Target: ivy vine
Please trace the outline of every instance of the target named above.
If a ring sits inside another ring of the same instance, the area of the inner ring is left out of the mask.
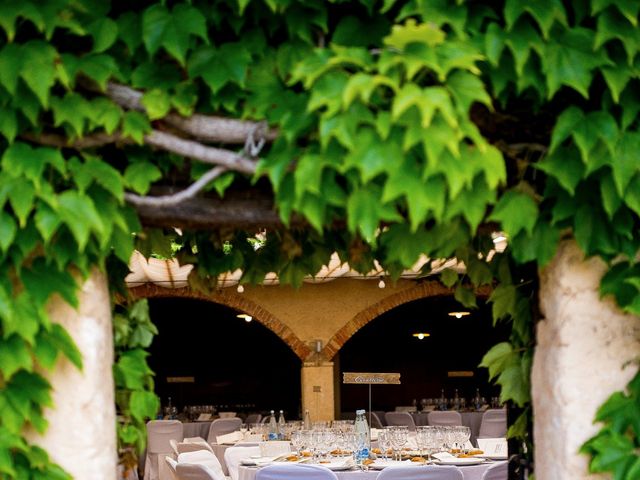
[[[26,427],[46,430],[43,408],[50,405],[50,387],[40,372],[53,369],[61,355],[81,367],[81,357],[66,331],[50,319],[46,307],[54,294],[76,307],[76,286],[95,268],[121,272],[135,248],[196,264],[189,285],[202,290],[214,288],[218,273],[243,268],[243,282],[260,282],[266,273],[276,272],[282,282],[299,285],[305,275],[316,273],[334,251],[358,271],[367,272],[376,260],[395,277],[424,253],[435,259],[456,256],[467,264],[466,276],[442,275],[462,304],[474,304],[473,286],[491,284],[494,321],[512,322],[511,338],[490,350],[482,361],[502,388],[501,396],[523,410],[509,433],[527,441],[536,273],[553,258],[561,238],[574,238],[587,256],[600,256],[610,267],[601,284],[601,295],[613,295],[622,311],[640,315],[640,174],[638,1],[628,0],[543,1],[353,0],[309,3],[301,0],[239,0],[146,2],[141,7],[96,0],[0,1],[0,450],[0,475],[9,478],[67,478],[42,450],[27,443],[21,434]],[[115,316],[117,401],[125,422],[119,434],[120,447],[142,446],[141,425],[157,404],[149,393],[153,383],[143,353],[154,331],[141,303]],[[616,478],[636,478],[639,466],[638,376],[624,392],[615,393],[597,415],[604,429],[582,449],[592,456],[591,470],[615,472]],[[176,208],[198,198],[231,200],[236,194],[273,199],[280,221],[255,242],[259,221],[249,228],[231,221],[210,231],[176,223]],[[490,232],[499,228],[509,235],[509,249],[489,262]]]

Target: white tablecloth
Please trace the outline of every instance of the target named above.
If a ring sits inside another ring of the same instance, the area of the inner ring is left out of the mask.
[[[351,471],[335,472],[339,480],[375,480],[380,473],[380,471]],[[483,474],[492,463],[482,463],[484,464],[470,466],[458,467],[463,474],[465,480],[481,480]],[[239,480],[255,480],[257,468],[253,467],[239,466]]]

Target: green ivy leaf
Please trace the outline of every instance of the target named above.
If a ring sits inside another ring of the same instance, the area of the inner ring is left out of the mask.
[[[141,421],[144,421],[154,417],[160,406],[159,398],[152,392],[146,391],[133,391],[131,395],[129,404],[131,413],[134,419]]]
[[[368,242],[373,241],[375,234],[380,222],[384,220],[389,221],[396,221],[400,220],[400,216],[393,206],[381,203],[381,193],[379,187],[370,185],[356,190],[349,198],[347,202],[347,211],[348,215],[347,222],[349,230],[354,233],[358,230]]]
[[[0,51],[0,84],[6,88],[8,92],[12,95],[16,94],[18,82],[24,59],[22,51],[19,45],[10,43],[5,45]]]
[[[456,288],[454,294],[454,298],[462,305],[467,308],[477,308],[476,297],[472,289],[466,287],[460,284]]]
[[[151,183],[162,178],[162,172],[154,164],[144,161],[146,162],[137,162],[128,166],[124,174],[124,181],[126,186],[141,195],[145,195],[149,190]]]
[[[199,48],[190,56],[187,66],[190,77],[201,77],[209,87],[214,95],[218,93],[222,87],[228,83],[232,82],[240,86],[244,86],[249,65],[251,61],[251,56],[244,45],[240,43],[226,43],[217,48],[207,46]]]
[[[638,162],[638,153],[640,150],[640,134],[636,132],[626,132],[621,137],[616,150],[616,154],[611,158],[612,163],[611,167],[613,172],[613,177],[619,196],[624,196],[625,191],[629,183],[636,173],[640,172],[640,162]]]
[[[23,59],[23,63],[20,72],[20,76],[35,94],[43,107],[48,109],[50,92],[49,91],[55,82],[56,73],[54,64],[57,54],[52,45],[43,41],[33,40],[23,45],[21,52]]]
[[[51,264],[49,265],[41,258],[33,262],[30,268],[23,269],[21,273],[21,278],[27,290],[38,305],[45,305],[50,296],[55,292],[60,294],[65,301],[75,308],[78,308],[78,300],[76,294],[77,285],[70,273],[66,271],[61,271]]]
[[[33,362],[31,354],[24,340],[16,334],[10,336],[5,340],[0,339],[0,369],[2,372],[4,381],[9,382],[14,373],[22,369],[31,371],[33,367]]]
[[[12,216],[4,212],[0,211],[0,247],[5,254],[14,241],[16,235],[17,229],[16,223]]]
[[[531,236],[538,214],[538,207],[532,198],[527,194],[514,190],[510,190],[501,197],[494,209],[489,219],[500,222],[503,229],[509,236],[513,236],[523,230]]]
[[[455,270],[449,269],[444,269],[440,274],[440,280],[446,287],[450,288],[457,283],[458,279],[458,274]]]
[[[18,131],[18,122],[15,110],[7,109],[6,108],[2,115],[0,115],[0,132],[7,140],[11,144],[15,139],[17,135]]]
[[[118,37],[118,24],[107,16],[96,20],[88,25],[87,29],[93,38],[93,52],[99,53],[104,51],[111,47],[116,41]]]
[[[569,194],[574,195],[576,188],[584,176],[585,170],[585,166],[580,157],[576,149],[568,147],[561,147],[544,157],[543,161],[536,164],[535,167],[543,171],[548,175],[554,177],[558,182]]]
[[[545,38],[548,38],[553,24],[557,22],[566,27],[567,25],[567,17],[562,2],[558,0],[541,0],[529,3],[523,3],[518,0],[507,0],[504,9],[504,14],[508,30],[511,29],[520,16],[526,12],[530,14],[537,22]]]
[[[579,92],[583,97],[588,98],[588,91],[593,75],[593,69],[611,64],[603,49],[593,51],[594,35],[593,31],[580,27],[576,27],[551,38],[546,47],[543,57],[543,70],[546,75],[549,99],[553,96],[562,85],[570,87]]]
[[[489,371],[489,379],[492,379],[498,376],[506,367],[510,361],[511,358],[514,354],[512,345],[507,342],[502,342],[493,346],[484,356],[479,366],[487,368]]]
[[[408,43],[423,43],[430,47],[434,47],[444,42],[446,36],[444,32],[433,23],[425,23],[417,24],[414,19],[409,19],[402,25],[394,25],[391,30],[391,34],[384,38],[384,44],[402,51]]]
[[[171,101],[167,92],[159,89],[154,89],[144,93],[141,102],[145,109],[150,120],[156,120],[164,117],[169,113],[171,106]]]
[[[132,138],[137,144],[142,145],[144,141],[144,136],[151,131],[151,126],[147,118],[142,113],[135,111],[128,111],[123,115],[122,130],[122,136]]]
[[[88,242],[89,236],[92,231],[98,236],[102,234],[104,230],[100,217],[96,210],[93,202],[91,198],[83,194],[69,190],[62,193],[59,197],[59,214],[61,219],[69,228],[78,244],[78,248],[81,252]]]
[[[181,65],[185,65],[185,58],[189,45],[190,36],[197,36],[207,42],[208,38],[205,18],[197,8],[186,4],[177,4],[171,12],[163,5],[154,5],[145,10],[142,19],[142,34],[144,43],[149,54],[153,56],[160,47],[164,47],[166,51],[179,61]]]

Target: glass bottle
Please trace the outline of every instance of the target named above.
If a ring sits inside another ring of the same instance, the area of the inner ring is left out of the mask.
[[[309,409],[305,410],[303,425],[303,429],[307,431],[311,430],[312,426],[311,421],[309,410],[307,410]]]
[[[439,410],[441,410],[443,411],[447,409],[447,404],[444,392],[444,389],[442,389],[441,392],[441,396],[439,400],[438,406]]]
[[[354,427],[355,432],[358,437],[358,447],[356,451],[356,463],[360,464],[369,457],[370,439],[369,427],[365,415],[365,410],[361,409],[356,411],[356,417]]]
[[[283,410],[279,410],[278,427],[278,438],[282,440],[284,439],[285,425],[285,420],[283,412]]]
[[[278,438],[278,426],[277,424],[274,410],[270,410],[270,416],[268,432],[268,440],[277,440]]]

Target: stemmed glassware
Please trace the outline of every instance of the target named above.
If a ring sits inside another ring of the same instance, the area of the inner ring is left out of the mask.
[[[378,445],[381,451],[384,460],[388,462],[388,455],[387,453],[389,448],[392,448],[391,434],[389,429],[384,429],[378,433]]]
[[[390,429],[391,435],[391,440],[392,448],[395,453],[394,458],[395,456],[399,462],[401,459],[401,451],[404,446],[408,440],[408,428],[401,426],[395,426]]]

